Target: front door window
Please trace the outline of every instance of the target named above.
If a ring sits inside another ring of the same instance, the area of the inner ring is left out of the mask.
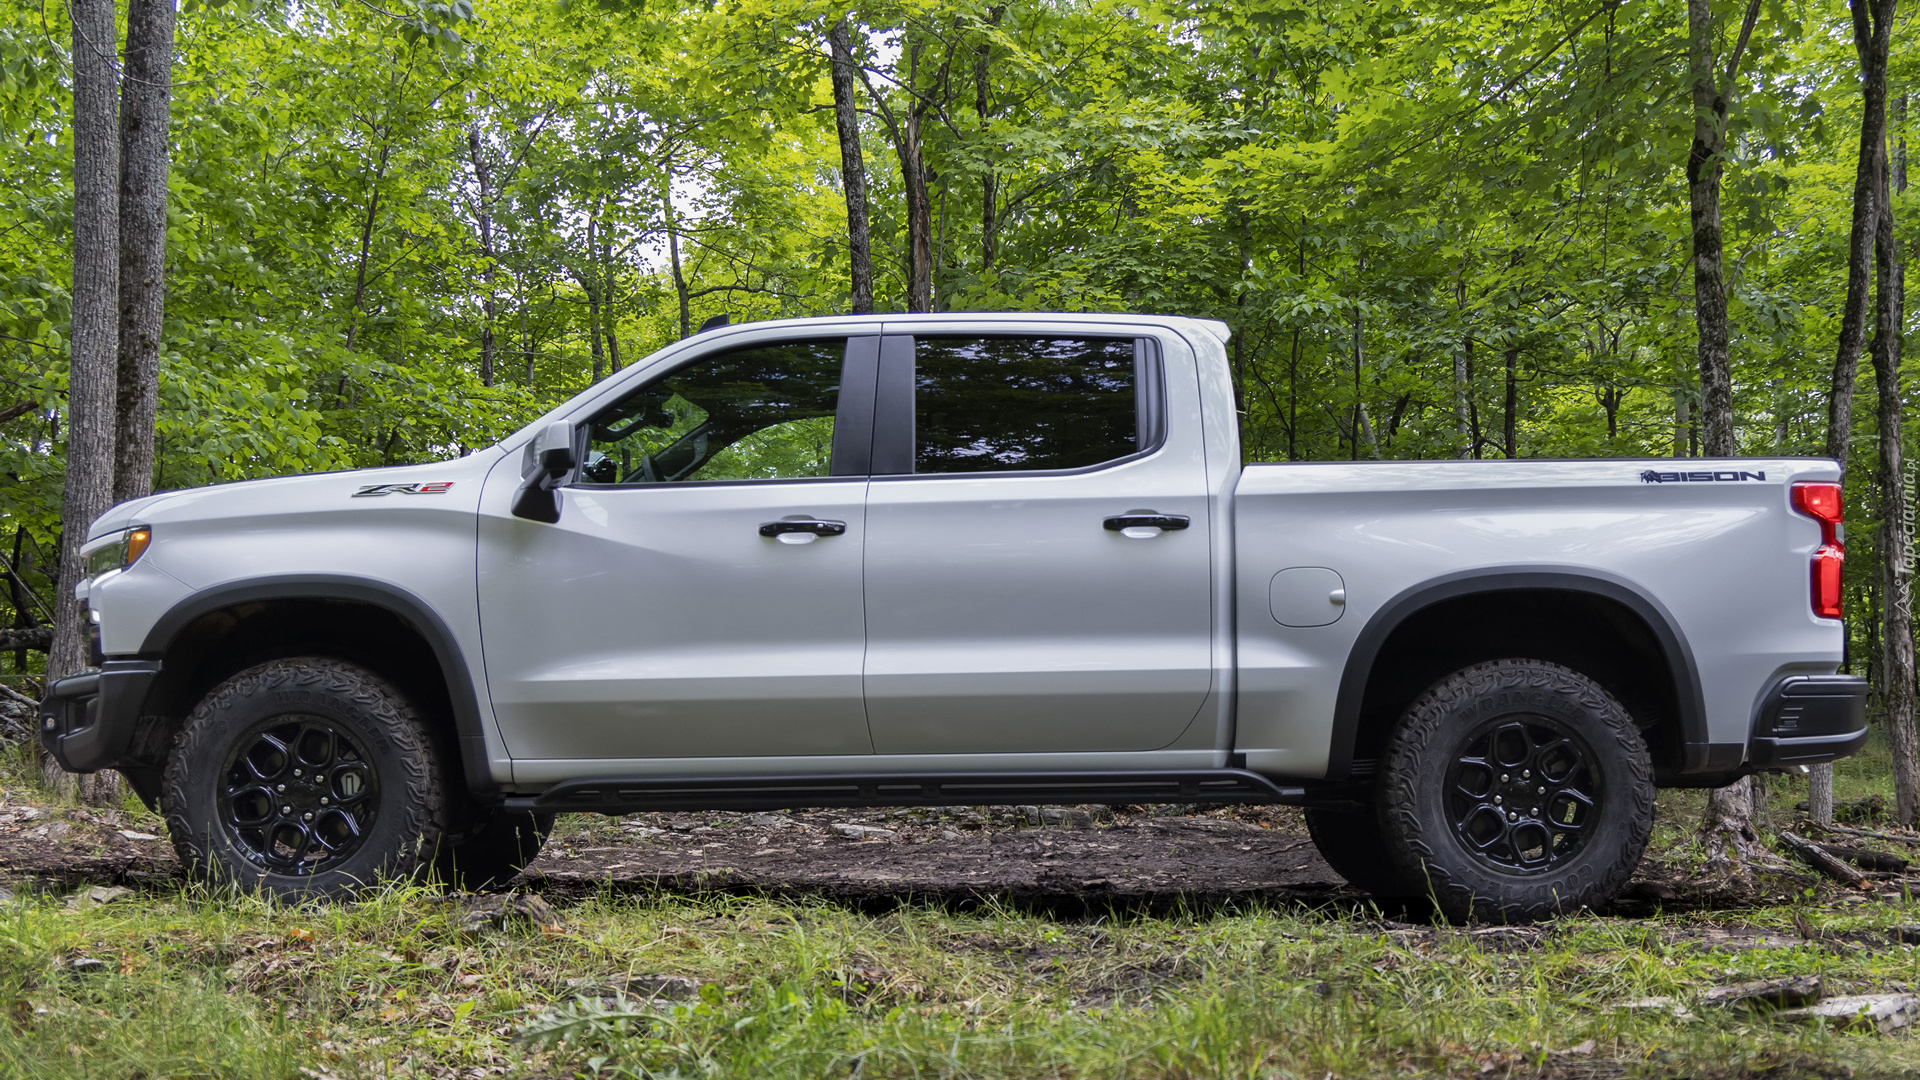
[[[682,367],[624,397],[589,423],[586,461],[579,483],[592,486],[807,478],[830,476],[837,400],[846,340],[782,342],[727,353]]]

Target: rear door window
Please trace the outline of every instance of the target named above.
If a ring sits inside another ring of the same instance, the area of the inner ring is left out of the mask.
[[[1063,336],[994,336],[990,337],[917,337],[914,349],[914,473],[923,474],[1069,470],[1099,465],[1147,449],[1145,399],[1141,392],[1145,352],[1134,339]]]

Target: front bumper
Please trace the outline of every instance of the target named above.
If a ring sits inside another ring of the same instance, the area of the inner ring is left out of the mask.
[[[125,764],[125,756],[137,727],[147,695],[162,666],[160,661],[107,660],[96,670],[53,681],[39,708],[39,729],[42,745],[66,771],[90,772]]]
[[[1762,701],[1757,712],[1748,749],[1748,768],[1753,771],[1784,768],[1832,761],[1857,751],[1867,738],[1866,705],[1868,686],[1864,677],[1848,675],[1791,676],[1774,687]]]

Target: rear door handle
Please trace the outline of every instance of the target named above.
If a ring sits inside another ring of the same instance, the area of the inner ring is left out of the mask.
[[[1187,516],[1160,514],[1144,511],[1136,511],[1125,514],[1104,518],[1103,527],[1109,531],[1124,532],[1131,529],[1146,529],[1151,528],[1166,531],[1184,530],[1189,527],[1190,520]]]
[[[819,519],[785,519],[761,524],[758,529],[760,536],[777,538],[789,534],[809,534],[817,537],[836,536],[843,535],[847,528],[845,522]]]

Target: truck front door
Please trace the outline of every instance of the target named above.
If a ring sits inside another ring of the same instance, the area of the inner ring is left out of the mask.
[[[587,420],[577,441],[585,461],[563,490],[557,524],[521,520],[507,513],[522,472],[506,461],[491,476],[482,501],[479,580],[483,640],[491,704],[514,759],[577,760],[601,769],[612,759],[868,754],[872,750],[860,694],[864,633],[861,585],[868,434],[878,336],[776,341],[707,355],[646,382]]]
[[[1211,688],[1211,544],[1197,377],[1185,345],[1171,364],[1156,338],[1065,332],[984,335],[972,333],[889,335],[883,340],[874,426],[874,473],[867,504],[865,691],[875,750],[881,754],[1143,751],[1167,747],[1194,721]],[[1169,411],[1184,421],[1169,431]]]

